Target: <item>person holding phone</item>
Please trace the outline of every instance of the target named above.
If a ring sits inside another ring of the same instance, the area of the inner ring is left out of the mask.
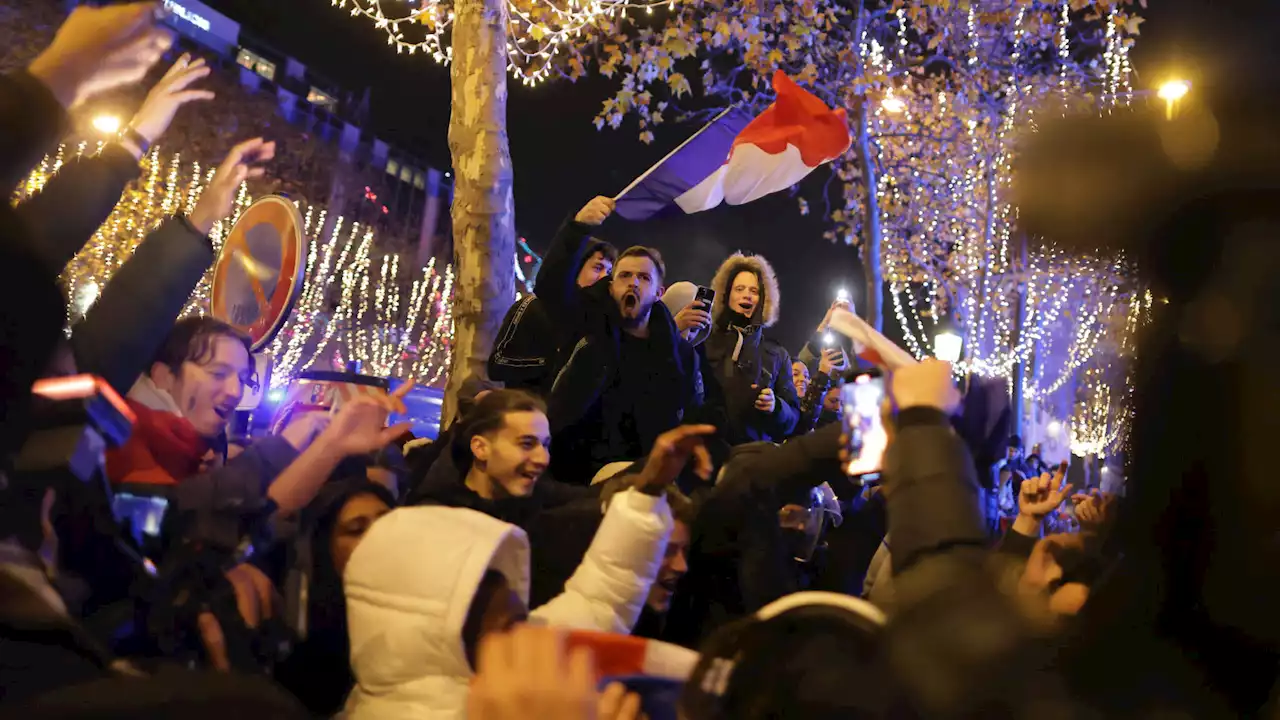
[[[790,355],[784,347],[763,335],[765,329],[773,325],[778,317],[779,289],[774,269],[762,256],[734,253],[721,264],[709,288],[715,293],[712,305],[712,331],[705,344],[706,358],[723,394],[728,419],[727,438],[734,445],[756,441],[782,441],[792,434],[800,417],[800,401],[791,377],[792,363]]]
[[[798,357],[792,364],[792,378],[797,394],[800,399],[800,418],[792,433],[793,437],[813,431],[826,419],[834,419],[826,410],[826,399],[831,390],[838,387],[838,381],[848,366],[847,357],[841,349],[834,347],[825,347],[822,352],[816,371],[811,374],[808,365]]]
[[[850,362],[849,353],[845,346],[849,342],[844,336],[830,330],[831,319],[837,309],[843,309],[853,313],[855,308],[843,292],[832,303],[811,337],[796,355],[797,359],[804,363],[812,370],[830,353],[834,363],[833,368],[841,373],[857,366]]]

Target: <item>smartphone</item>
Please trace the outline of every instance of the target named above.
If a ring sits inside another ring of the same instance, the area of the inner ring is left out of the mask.
[[[709,312],[713,306],[715,295],[715,291],[711,288],[703,286],[698,286],[695,296],[694,301],[702,303],[704,309]]]
[[[887,445],[887,436],[881,418],[881,407],[884,397],[884,377],[860,374],[844,384],[840,391],[841,417],[847,441],[846,449],[850,460],[845,473],[859,486],[878,479],[884,452]]]

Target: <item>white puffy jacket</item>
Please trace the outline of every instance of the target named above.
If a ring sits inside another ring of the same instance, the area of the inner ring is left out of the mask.
[[[353,720],[427,720],[464,718],[472,671],[463,649],[462,630],[473,598],[486,571],[499,571],[527,603],[530,579],[528,538],[522,529],[469,509],[428,506],[397,509],[375,523],[353,554],[344,575],[351,646],[351,665],[356,682],[343,715]],[[615,496],[587,553],[562,594],[531,613],[530,621],[574,628],[628,634],[639,616],[662,559],[673,522],[665,499],[628,490]]]

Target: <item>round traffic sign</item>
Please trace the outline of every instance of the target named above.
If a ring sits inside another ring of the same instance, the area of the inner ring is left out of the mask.
[[[293,202],[281,196],[272,195],[259,199],[244,211],[226,238],[215,266],[210,301],[210,314],[250,335],[254,351],[267,345],[279,330],[301,292],[305,271],[302,217]]]

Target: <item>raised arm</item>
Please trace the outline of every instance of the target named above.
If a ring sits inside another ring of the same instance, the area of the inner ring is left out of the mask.
[[[544,258],[535,283],[535,293],[546,305],[547,310],[554,316],[571,308],[578,288],[577,280],[580,269],[588,257],[588,252],[593,246],[590,235],[613,211],[613,200],[597,196],[571,218],[567,219],[557,232]]]
[[[17,211],[27,224],[38,253],[58,272],[79,251],[112,212],[128,183],[139,176],[139,163],[147,148],[164,134],[180,106],[189,102],[212,98],[213,92],[188,89],[191,84],[207,76],[209,71],[203,60],[192,61],[185,53],[152,89],[121,138],[106,145],[97,155],[70,161],[52,177],[38,194],[19,205]]]
[[[215,257],[207,236],[216,222],[230,213],[238,187],[248,177],[263,173],[251,164],[273,158],[274,145],[255,138],[233,148],[189,216],[170,219],[149,235],[107,284],[99,300],[73,332],[72,347],[80,371],[101,375],[121,394],[127,393],[138,375],[145,371],[172,323],[176,320],[190,295]]]
[[[713,426],[690,425],[676,428],[659,437],[644,464],[630,483],[633,488],[616,494],[580,566],[566,584],[564,592],[533,612],[530,616],[543,623],[619,633],[629,633],[640,614],[652,583],[660,569],[667,540],[674,524],[664,493],[692,460],[696,474],[706,479],[712,471],[710,458],[703,441],[716,430]]]

